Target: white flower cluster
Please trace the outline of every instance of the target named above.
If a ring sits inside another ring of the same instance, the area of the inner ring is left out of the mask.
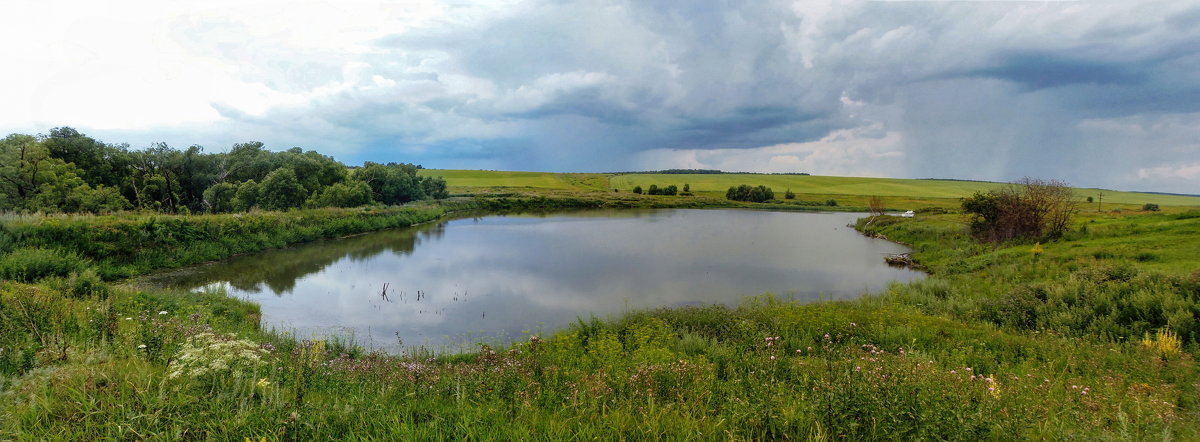
[[[175,378],[182,376],[197,378],[209,375],[220,376],[231,375],[239,378],[265,364],[264,357],[270,353],[251,341],[238,338],[234,335],[211,332],[204,332],[193,336],[182,347],[171,364],[172,370],[168,377]]]

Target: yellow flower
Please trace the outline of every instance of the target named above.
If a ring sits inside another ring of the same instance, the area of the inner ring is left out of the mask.
[[[255,387],[260,388],[265,388],[270,385],[270,383],[266,378],[262,378],[256,382]]]
[[[1041,246],[1040,241],[1033,246],[1033,247],[1030,252],[1035,258],[1040,256],[1044,251],[1043,247]]]
[[[1180,353],[1181,343],[1179,336],[1166,327],[1158,330],[1152,338],[1147,332],[1142,341],[1142,345],[1146,348],[1155,352],[1161,358],[1165,360]]]

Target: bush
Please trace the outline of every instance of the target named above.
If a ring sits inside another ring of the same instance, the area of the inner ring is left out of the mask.
[[[1044,309],[1044,302],[1047,297],[1044,289],[1026,286],[1022,286],[1013,290],[997,299],[983,302],[981,308],[983,318],[997,324],[1025,329],[1037,327],[1038,323],[1039,310]]]
[[[315,192],[306,204],[308,207],[339,207],[343,208],[356,207],[372,203],[372,192],[370,187],[366,183],[359,181],[354,181],[347,183],[336,183],[327,187],[319,192]]]
[[[785,199],[790,200],[792,200],[796,198],[796,194],[789,189],[785,191]]]
[[[261,185],[261,192],[259,196],[259,203],[265,210],[283,210],[300,207],[304,202],[308,193],[299,180],[293,169],[281,168],[273,171],[265,177]]]
[[[1147,203],[1143,205],[1142,210],[1145,211],[1159,211],[1160,209],[1159,204]]]
[[[88,266],[88,262],[74,253],[59,250],[27,247],[14,250],[0,259],[0,279],[7,279],[28,282],[36,281],[48,277],[55,276],[64,277],[84,269]]]
[[[756,202],[763,202],[774,199],[774,194],[772,190],[765,186],[761,185],[754,187],[744,184],[736,187],[730,187],[727,192],[726,198],[730,200]]]
[[[108,299],[109,289],[95,269],[88,268],[71,274],[71,277],[68,277],[65,292],[71,295],[72,298],[93,298]]]
[[[1002,242],[1017,239],[1050,239],[1060,237],[1066,230],[1071,218],[1076,211],[1073,191],[1064,183],[1057,181],[1044,181],[1028,177],[1003,189],[986,192],[978,192],[962,201],[962,208],[969,216],[972,233],[981,241]]]

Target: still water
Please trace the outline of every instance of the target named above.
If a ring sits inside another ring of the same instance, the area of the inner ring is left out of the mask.
[[[536,215],[497,215],[460,219],[307,244],[230,259],[148,278],[150,284],[188,289],[223,288],[231,295],[261,304],[265,326],[307,337],[351,336],[357,344],[396,352],[415,344],[451,350],[470,348],[477,342],[507,342],[527,332],[537,333],[562,327],[579,317],[615,315],[630,309],[717,303],[735,305],[745,297],[767,293],[800,300],[843,299],[882,289],[889,281],[906,281],[922,277],[921,273],[886,266],[882,255],[906,251],[900,245],[861,236],[849,227],[860,214],[671,209],[667,210],[604,210]]]

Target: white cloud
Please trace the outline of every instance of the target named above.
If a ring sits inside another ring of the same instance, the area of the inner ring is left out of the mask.
[[[817,141],[802,143],[787,143],[748,149],[660,149],[646,151],[638,155],[635,163],[638,167],[651,170],[677,168],[706,169],[716,169],[728,171],[782,173],[808,173],[818,175],[866,176],[881,177],[896,176],[900,171],[896,168],[904,159],[902,134],[894,132],[880,134],[881,127],[877,125],[868,128],[848,130],[839,130]]]
[[[1151,171],[1197,157],[1195,130],[1200,129],[1200,90],[1193,78],[1200,64],[1200,7],[1183,0],[1056,2],[945,2],[809,1],[645,3],[618,0],[546,1],[243,1],[239,0],[86,2],[9,0],[0,12],[0,38],[7,42],[0,50],[9,67],[0,71],[0,131],[38,132],[68,124],[108,141],[197,143],[220,149],[232,141],[258,139],[277,149],[297,145],[360,159],[432,162],[443,167],[482,164],[555,170],[619,170],[642,165],[866,175],[1006,179],[1032,175],[1090,186],[1137,186],[1151,190],[1200,192],[1200,183],[1185,176],[1155,180]]]
[[[1138,179],[1149,180],[1176,179],[1194,181],[1200,180],[1200,161],[1194,163],[1179,165],[1172,165],[1149,168],[1139,168],[1137,174]]]

